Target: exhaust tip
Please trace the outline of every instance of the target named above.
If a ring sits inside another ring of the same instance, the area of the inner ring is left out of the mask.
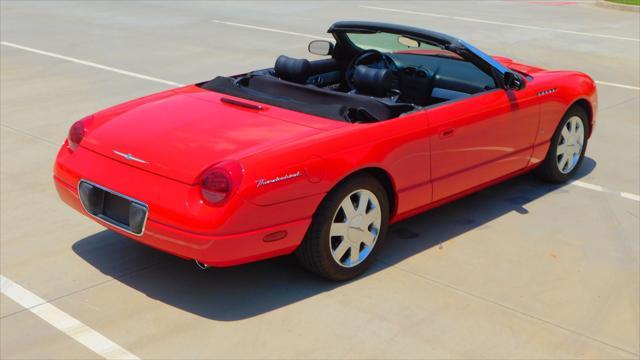
[[[206,270],[206,269],[210,268],[210,266],[203,263],[199,261],[194,259],[195,264],[202,270]]]

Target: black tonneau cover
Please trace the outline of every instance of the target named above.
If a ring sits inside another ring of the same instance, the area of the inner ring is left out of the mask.
[[[203,88],[221,93],[276,106],[304,113],[342,121],[354,121],[353,116],[354,112],[365,110],[373,119],[379,121],[396,117],[401,112],[409,111],[406,104],[401,104],[397,106],[386,104],[372,97],[355,94],[349,94],[325,89],[310,85],[303,85],[279,79],[270,75],[252,75],[238,80],[232,78],[219,76],[208,82],[198,85]]]

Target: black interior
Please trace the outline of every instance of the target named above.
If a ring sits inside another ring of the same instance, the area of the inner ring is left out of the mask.
[[[376,50],[365,50],[353,55],[341,56],[339,50],[329,59],[318,60],[298,59],[282,55],[278,57],[273,68],[256,71],[234,77],[219,77],[200,85],[206,89],[327,118],[351,122],[373,122],[391,119],[412,111],[436,104],[462,98],[497,87],[495,80],[472,63],[453,56],[399,52],[395,53],[382,53]]]
[[[363,65],[359,65],[354,69],[353,80],[354,91],[359,94],[381,97],[387,96],[393,90],[393,75],[390,69],[376,69]]]
[[[281,54],[277,59],[274,68],[275,76],[284,80],[305,84],[311,73],[311,62],[306,59],[298,59],[289,57]]]
[[[480,70],[474,65],[469,62],[455,58],[440,56],[421,56],[413,54],[397,53],[391,55],[398,67],[402,69],[402,79],[409,82],[411,78],[422,78],[427,79],[432,89],[441,89],[453,91],[468,95],[496,88],[495,82],[493,78]],[[435,100],[450,100],[446,98],[439,98]]]

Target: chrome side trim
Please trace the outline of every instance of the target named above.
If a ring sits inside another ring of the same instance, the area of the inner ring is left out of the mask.
[[[149,212],[149,208],[147,204],[143,202],[128,196],[112,190],[105,187],[84,179],[79,180],[77,186],[77,190],[79,199],[84,211],[92,217],[105,223],[115,227],[127,233],[131,234],[135,236],[143,236],[146,226]],[[141,231],[139,234],[133,232],[126,228],[126,225],[120,223],[112,219],[110,219],[104,216],[97,216],[90,213],[85,206],[80,196],[80,184],[83,182],[115,195],[126,199],[139,205],[143,206],[146,210]]]
[[[541,91],[537,92],[536,96],[542,96],[553,93],[557,91],[557,88],[551,88]]]

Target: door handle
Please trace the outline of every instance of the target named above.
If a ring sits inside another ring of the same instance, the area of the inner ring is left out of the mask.
[[[449,137],[453,135],[455,130],[454,128],[450,128],[445,130],[444,130],[440,132],[440,138],[444,138]]]

